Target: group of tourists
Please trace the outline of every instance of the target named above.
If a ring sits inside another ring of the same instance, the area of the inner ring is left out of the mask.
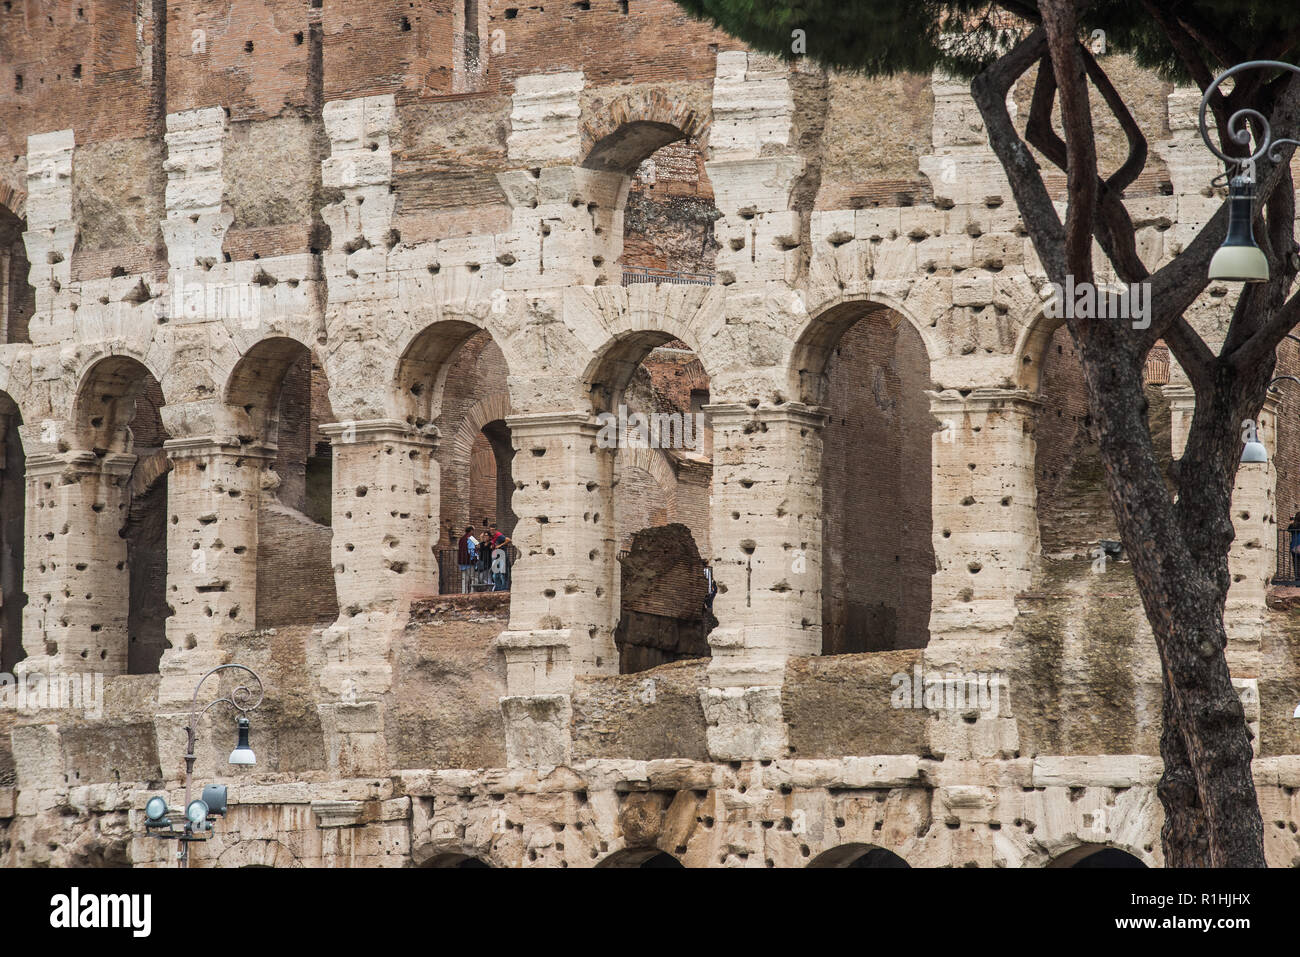
[[[457,560],[461,576],[461,591],[465,593],[478,590],[509,591],[509,559],[508,548],[512,540],[498,530],[495,523],[489,522],[482,538],[476,537],[474,526],[467,526],[457,542]]]

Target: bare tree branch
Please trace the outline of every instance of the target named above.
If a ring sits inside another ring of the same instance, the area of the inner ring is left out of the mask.
[[[1006,107],[1006,98],[1011,87],[1046,51],[1046,33],[1041,25],[1027,35],[1010,51],[991,64],[973,79],[971,86],[972,96],[984,121],[991,145],[1008,175],[1009,184],[1039,258],[1050,280],[1063,283],[1067,271],[1063,254],[1064,230],[1032,154],[1017,132]]]

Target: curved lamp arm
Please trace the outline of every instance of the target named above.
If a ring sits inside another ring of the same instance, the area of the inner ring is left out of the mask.
[[[1276,69],[1300,75],[1300,66],[1276,60],[1255,60],[1235,65],[1216,76],[1203,95],[1199,111],[1199,129],[1206,146],[1228,166],[1250,166],[1267,152],[1271,162],[1280,162],[1280,147],[1285,144],[1300,145],[1300,141],[1289,139],[1273,140],[1269,121],[1258,111],[1247,107],[1237,111],[1228,118],[1227,129],[1229,138],[1239,144],[1248,145],[1252,137],[1246,120],[1253,118],[1261,124],[1263,132],[1259,148],[1247,157],[1231,157],[1220,150],[1210,139],[1206,118],[1209,101],[1224,81],[1241,72],[1253,69]]]
[[[205,674],[196,686],[193,697],[189,728],[193,729],[199,717],[212,707],[220,703],[228,703],[238,711],[244,713],[254,710],[260,705],[264,697],[264,688],[261,678],[252,669],[240,664],[224,664],[213,669]],[[234,669],[245,672],[256,682],[256,694],[245,684],[238,685],[230,692],[229,696],[217,698],[200,711],[196,708],[199,690],[206,679],[217,672],[230,669]]]

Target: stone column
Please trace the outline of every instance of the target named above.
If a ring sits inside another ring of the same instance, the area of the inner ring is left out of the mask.
[[[988,711],[934,711],[928,727],[930,746],[935,754],[963,758],[1013,756],[1019,745],[1004,669],[1004,644],[1017,617],[1016,596],[1030,586],[1032,570],[1040,548],[1036,507],[1034,426],[1041,402],[1026,390],[978,388],[965,395],[952,390],[931,394],[931,410],[939,425],[932,439],[932,534],[936,569],[932,582],[930,637],[923,658],[926,675],[973,674],[996,685],[995,708]]]
[[[510,627],[496,639],[506,660],[508,696],[502,699],[508,760],[511,765],[557,765],[567,762],[570,749],[570,694],[575,673],[617,674],[618,656],[613,637],[617,619],[616,592],[618,569],[615,547],[612,487],[614,450],[597,447],[598,423],[589,412],[522,414],[507,419],[516,453],[512,463],[516,489],[513,505],[517,518],[514,540],[522,555],[512,574]]]
[[[163,445],[173,465],[167,485],[167,599],[173,613],[166,622],[169,647],[161,660],[160,701],[182,702],[190,698],[195,682],[207,671],[226,660],[217,642],[222,634],[249,631],[255,628],[258,542],[258,513],[261,491],[274,450],[246,450],[233,439],[206,436],[169,440]]]
[[[392,686],[391,642],[406,624],[412,598],[437,592],[439,473],[435,457],[437,434],[421,434],[399,420],[379,419],[325,424],[320,430],[331,437],[333,448],[332,555],[340,616],[321,636],[318,667],[322,691],[328,700],[319,705],[330,769],[345,774],[375,773],[389,766],[381,700]]]
[[[24,580],[29,601],[24,611],[24,648],[28,656],[18,667],[25,671],[100,672],[107,675],[123,674],[127,670],[129,587],[126,540],[119,534],[126,519],[127,499],[126,483],[136,459],[135,455],[111,452],[101,457],[87,450],[61,454],[33,453],[26,460],[27,473]]]
[[[1264,622],[1266,590],[1276,570],[1278,539],[1275,457],[1278,416],[1281,410],[1281,396],[1272,392],[1256,418],[1258,438],[1265,446],[1270,460],[1266,463],[1243,463],[1238,467],[1232,499],[1231,514],[1235,535],[1229,554],[1230,585],[1225,605],[1224,622],[1228,640],[1226,655],[1236,685],[1248,696],[1253,695],[1257,714],[1257,681],[1260,665],[1260,642]],[[1195,408],[1195,395],[1189,384],[1171,382],[1163,390],[1171,405],[1171,451],[1175,458],[1181,457],[1189,435]]]
[[[932,440],[933,536],[936,570],[933,580],[930,648],[947,641],[979,642],[996,649],[1016,617],[1015,597],[1029,586],[1032,566],[1039,549],[1036,503],[1034,425],[1040,402],[1033,394],[1023,390],[979,388],[964,396],[953,390],[931,394],[931,410],[939,424]]]
[[[710,755],[721,761],[782,757],[788,741],[779,697],[789,657],[821,654],[822,493],[820,479],[823,412],[794,402],[777,407],[721,404],[706,406],[713,428],[714,459],[711,528],[712,566],[718,589],[713,608],[720,625],[711,633],[710,687],[701,690]]]

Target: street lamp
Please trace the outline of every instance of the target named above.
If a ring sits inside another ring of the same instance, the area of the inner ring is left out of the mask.
[[[207,785],[200,798],[191,800],[193,772],[196,760],[196,731],[199,718],[217,704],[227,703],[240,713],[237,719],[238,740],[229,758],[230,765],[243,766],[255,765],[256,757],[249,744],[250,721],[245,715],[260,706],[264,696],[263,684],[259,676],[248,667],[238,664],[225,664],[212,669],[201,678],[195,688],[187,731],[185,806],[180,810],[169,807],[165,795],[155,795],[145,805],[145,826],[147,835],[166,840],[175,839],[180,843],[178,858],[180,867],[187,868],[189,859],[188,847],[191,842],[205,840],[210,836],[213,820],[227,811],[227,788],[223,785]],[[257,683],[256,695],[245,683],[235,687],[228,696],[217,698],[200,711],[197,707],[198,694],[203,682],[214,673],[232,669],[245,672]],[[181,828],[177,829],[172,820],[173,815],[179,815]]]
[[[1225,175],[1229,188],[1229,222],[1226,238],[1210,262],[1209,278],[1228,281],[1259,282],[1270,278],[1267,258],[1254,241],[1252,225],[1256,161],[1267,153],[1270,162],[1281,162],[1281,145],[1300,145],[1300,141],[1289,139],[1273,140],[1269,122],[1259,111],[1244,108],[1233,113],[1227,123],[1228,136],[1232,141],[1248,147],[1251,137],[1248,121],[1253,118],[1262,128],[1259,148],[1245,158],[1229,156],[1216,147],[1210,138],[1206,117],[1209,102],[1222,83],[1239,72],[1252,69],[1275,69],[1300,74],[1300,67],[1280,61],[1260,60],[1241,63],[1219,74],[1203,94],[1199,114],[1199,128],[1206,146],[1225,163],[1228,171]]]
[[[1247,420],[1243,424],[1246,428],[1246,439],[1241,460],[1241,464],[1263,464],[1268,462],[1266,447],[1259,441],[1256,429],[1253,421]],[[1282,375],[1272,379],[1266,388],[1266,392],[1271,391],[1278,382],[1286,380],[1293,381],[1300,384],[1300,377],[1292,375]],[[1287,338],[1296,338],[1289,334]]]

